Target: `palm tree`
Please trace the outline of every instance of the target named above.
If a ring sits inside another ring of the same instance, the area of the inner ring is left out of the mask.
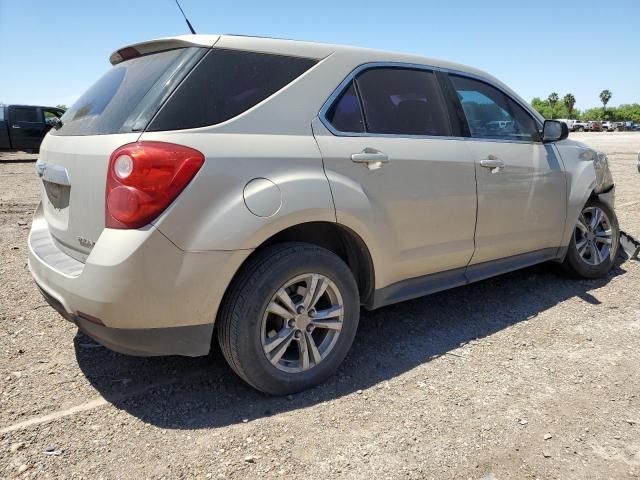
[[[573,94],[569,93],[568,93],[564,96],[563,101],[564,105],[566,108],[568,113],[568,117],[571,118],[573,117],[573,112],[576,101],[576,100]]]
[[[599,96],[603,105],[603,117],[605,112],[606,114],[606,107],[612,97],[612,92],[606,89],[601,92]]]
[[[559,96],[556,92],[552,92],[549,96],[547,100],[551,108],[552,119],[553,118],[555,114],[554,110],[556,105],[559,100]]]

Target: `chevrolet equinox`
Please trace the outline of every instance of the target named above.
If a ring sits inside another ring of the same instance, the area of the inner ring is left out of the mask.
[[[593,278],[608,274],[619,244],[619,229],[614,209],[614,186],[605,155],[569,139],[566,123],[545,120],[513,91],[487,73],[465,66],[416,56],[326,44],[226,35],[190,35],[138,43],[111,54],[112,68],[75,103],[45,137],[36,166],[42,194],[29,237],[29,268],[46,301],[87,335],[115,351],[136,355],[207,355],[215,337],[232,370],[253,387],[273,395],[303,390],[326,380],[342,362],[354,341],[361,307],[374,309],[547,261],[556,261],[574,276]]]

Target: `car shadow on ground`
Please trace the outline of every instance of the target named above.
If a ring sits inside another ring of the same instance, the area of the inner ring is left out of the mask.
[[[605,285],[613,278],[625,273],[621,258],[607,278],[596,280],[573,280],[558,274],[553,265],[541,265],[481,282],[369,312],[363,311],[357,336],[350,353],[337,374],[324,384],[310,390],[289,397],[272,397],[257,392],[233,374],[217,349],[210,356],[198,358],[170,357],[139,358],[117,354],[97,345],[79,332],[75,339],[76,356],[79,365],[88,380],[113,405],[150,424],[169,429],[213,428],[261,418],[335,399],[389,380],[471,341],[482,338],[526,320],[534,321],[538,314],[569,298],[577,297],[591,304],[601,303],[591,292]]]

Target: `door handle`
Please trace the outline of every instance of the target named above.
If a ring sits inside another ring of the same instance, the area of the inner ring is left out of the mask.
[[[351,155],[351,159],[354,163],[358,163],[365,164],[369,170],[376,170],[382,167],[383,163],[388,163],[389,159],[387,154],[371,148],[366,148],[360,153],[356,153]]]
[[[480,164],[482,167],[491,169],[491,173],[497,173],[505,167],[505,165],[503,161],[492,155],[491,155],[486,159],[480,160]]]
[[[12,125],[12,128],[14,129],[18,129],[22,128],[18,125],[14,125],[16,124]]]

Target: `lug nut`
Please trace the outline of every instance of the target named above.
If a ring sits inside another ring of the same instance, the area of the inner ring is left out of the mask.
[[[290,328],[294,328],[296,323],[295,320],[292,319],[288,321],[288,327]]]
[[[302,335],[302,334],[300,330],[297,330],[294,335],[294,336],[296,339],[300,339]]]
[[[312,318],[316,316],[316,310],[314,309],[310,309],[308,313],[308,316]]]
[[[301,305],[297,307],[297,312],[298,314],[302,314],[305,313],[306,310],[304,306]]]
[[[307,324],[306,331],[310,333],[313,331],[314,327],[312,324],[309,324],[308,326]]]

